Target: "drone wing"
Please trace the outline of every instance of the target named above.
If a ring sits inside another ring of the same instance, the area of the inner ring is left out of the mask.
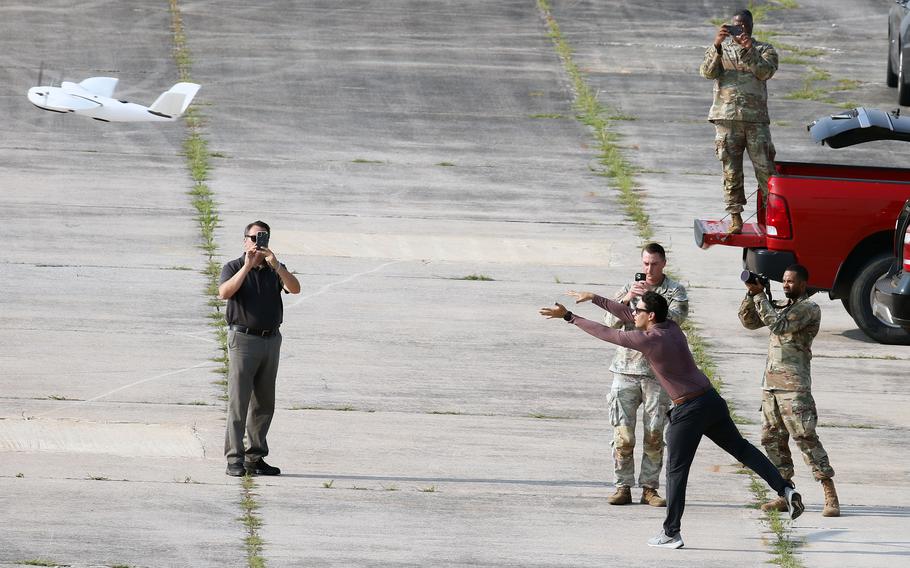
[[[75,96],[65,92],[59,88],[44,88],[33,88],[29,93],[29,99],[35,104],[43,108],[59,109],[65,112],[70,111],[88,110],[103,106],[99,103],[79,96]]]
[[[106,77],[92,77],[86,79],[79,83],[80,87],[93,94],[109,98],[112,98],[115,89],[118,82],[118,78]]]

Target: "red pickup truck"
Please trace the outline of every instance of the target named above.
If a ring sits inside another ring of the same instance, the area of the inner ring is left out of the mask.
[[[840,299],[860,329],[877,342],[895,344],[910,344],[910,331],[878,318],[872,310],[873,287],[877,279],[889,271],[892,264],[895,221],[910,193],[910,169],[786,162],[776,162],[776,173],[769,181],[769,193],[766,207],[759,197],[755,222],[747,222],[741,234],[729,234],[729,221],[695,220],[694,232],[697,246],[706,249],[714,245],[742,247],[744,268],[779,282],[787,265],[799,262],[809,270],[811,291],[827,291],[831,299]],[[910,140],[910,118],[878,110],[858,108],[818,120],[808,126],[814,141],[838,148],[873,140]]]

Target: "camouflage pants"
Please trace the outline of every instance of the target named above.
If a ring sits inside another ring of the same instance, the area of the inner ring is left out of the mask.
[[[765,391],[762,396],[762,434],[761,441],[769,458],[785,479],[790,480],[794,474],[794,469],[788,442],[791,436],[802,453],[805,463],[810,466],[816,480],[828,479],[834,476],[834,470],[830,465],[828,456],[816,434],[817,412],[814,400],[810,392],[782,391]]]
[[[664,433],[670,401],[669,396],[660,385],[657,379],[640,375],[629,375],[614,373],[614,381],[607,399],[610,419],[614,431],[613,442],[614,469],[616,486],[635,486],[634,457],[636,417],[639,406],[643,406],[643,424],[644,428],[643,453],[638,485],[642,487],[659,488],[659,478],[663,463],[664,445]]]
[[[743,156],[744,151],[748,152],[764,203],[767,199],[768,191],[768,180],[774,171],[774,160],[776,152],[771,139],[769,125],[765,124],[726,120],[714,120],[716,132],[715,145],[716,156],[723,164],[723,184],[725,204],[727,213],[741,213],[747,202],[744,189]]]

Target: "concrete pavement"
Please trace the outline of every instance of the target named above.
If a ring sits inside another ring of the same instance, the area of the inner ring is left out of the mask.
[[[610,507],[611,463],[604,397],[612,348],[535,312],[570,289],[617,290],[637,269],[639,242],[608,182],[590,169],[594,157],[588,130],[574,120],[568,83],[534,2],[266,2],[254,4],[180,1],[211,150],[217,152],[211,183],[223,220],[217,236],[223,261],[239,254],[242,227],[256,217],[272,224],[274,249],[302,281],[303,293],[287,298],[278,406],[269,445],[282,477],[255,479],[267,566],[542,566],[761,565],[769,559],[767,537],[743,477],[725,454],[705,443],[693,469],[681,551],[650,550],[643,542],[659,530],[664,511],[643,506]],[[4,38],[1,96],[10,134],[0,146],[6,190],[0,194],[9,245],[0,253],[5,285],[0,361],[0,506],[10,514],[0,538],[0,565],[44,558],[75,566],[245,566],[239,485],[223,474],[223,416],[202,274],[178,125],[111,125],[39,112],[24,99],[42,61],[71,78],[101,74],[119,75],[125,95],[140,102],[174,82],[167,5],[96,1],[77,10],[64,1],[4,8],[9,20],[23,23]],[[670,246],[670,266],[689,283],[693,317],[710,343],[732,403],[754,420],[767,337],[738,327],[739,251],[694,248],[691,218],[720,213],[719,167],[711,152],[710,84],[694,73],[725,4],[556,2],[553,13],[602,100],[638,118],[615,123],[639,176],[657,239]],[[804,565],[894,566],[910,552],[903,530],[909,513],[904,376],[906,350],[866,342],[839,304],[822,299],[823,328],[816,342],[815,393],[845,512],[841,519],[820,518],[821,489],[796,465],[809,508],[793,529]],[[851,96],[872,107],[892,108],[897,94],[883,86],[884,12],[878,3],[812,2],[769,20],[792,43],[826,49],[820,65],[864,83]],[[892,165],[903,164],[903,148],[883,145],[839,151],[812,147],[801,125],[832,111],[832,105],[782,100],[801,80],[802,66],[783,66],[771,86],[776,144],[782,160],[831,160],[842,156]],[[755,425],[743,429],[756,442]]]

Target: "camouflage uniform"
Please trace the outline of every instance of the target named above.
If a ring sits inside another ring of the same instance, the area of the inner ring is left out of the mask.
[[[614,374],[614,381],[607,399],[610,420],[614,430],[613,443],[615,483],[617,487],[630,487],[634,485],[634,457],[636,417],[639,406],[643,406],[643,422],[644,428],[643,453],[638,486],[658,489],[660,473],[663,465],[664,431],[670,401],[669,396],[656,379],[650,366],[641,352],[618,346],[610,369]],[[664,281],[652,290],[669,300],[668,318],[681,324],[688,314],[688,301],[686,288],[681,284],[664,275]],[[608,311],[604,318],[605,325],[615,328],[634,329],[634,324],[625,325]],[[631,283],[624,286],[613,298],[618,301],[624,297],[633,284]]]
[[[769,178],[774,170],[775,150],[770,136],[766,81],[772,77],[778,68],[778,55],[772,45],[753,39],[753,46],[747,51],[731,40],[723,41],[720,54],[712,44],[707,50],[699,71],[703,77],[714,80],[714,99],[708,118],[716,127],[715,149],[717,157],[723,164],[724,192],[727,213],[741,213],[746,202],[743,175],[743,151],[748,151],[763,199],[767,199]]]
[[[767,325],[771,331],[768,359],[763,381],[762,416],[762,443],[769,457],[785,479],[790,480],[795,472],[787,440],[792,436],[817,480],[829,479],[835,475],[827,455],[816,433],[817,411],[811,392],[810,362],[812,357],[811,344],[819,329],[821,316],[820,308],[805,295],[791,302],[770,302],[763,292],[752,297],[747,294],[739,309],[739,319],[747,329],[757,329]]]

